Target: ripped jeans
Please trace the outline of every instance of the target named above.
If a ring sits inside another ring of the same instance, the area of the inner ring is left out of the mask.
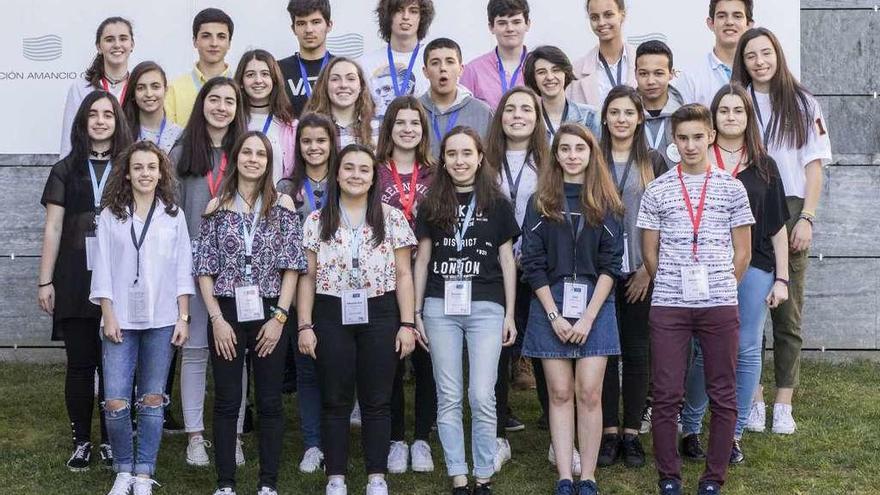
[[[114,343],[105,338],[102,342],[103,370],[105,393],[104,414],[111,446],[114,454],[114,471],[125,472],[152,476],[155,472],[157,456],[163,432],[164,407],[169,401],[164,391],[166,379],[173,355],[173,347],[171,343],[174,326],[142,330],[122,330],[122,343]],[[135,370],[137,370],[136,396],[137,400],[137,451],[135,454],[132,433],[130,401],[133,393]],[[114,410],[108,405],[109,401],[121,401],[125,403],[124,407]],[[157,405],[148,405],[156,402],[156,396],[161,398]]]

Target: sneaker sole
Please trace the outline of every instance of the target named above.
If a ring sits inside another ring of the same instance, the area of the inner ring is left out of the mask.
[[[790,435],[795,433],[796,429],[797,428],[789,429],[781,429],[773,428],[771,432],[775,434],[786,435]]]
[[[767,430],[765,426],[750,426],[748,425],[744,428],[748,431],[758,433],[763,433]]]
[[[406,468],[400,469],[402,468],[396,468],[394,469],[388,468],[388,473],[393,474],[403,474],[407,472],[407,470]]]
[[[207,467],[211,465],[210,460],[205,462],[195,461],[191,459],[187,458],[186,462],[189,466],[198,467]]]
[[[505,431],[508,432],[517,432],[522,431],[526,429],[525,425],[523,424],[524,425],[513,426],[509,426],[505,427]]]
[[[72,472],[85,472],[90,470],[90,467],[87,467],[79,468],[67,466],[68,470]]]
[[[433,464],[429,465],[415,465],[415,463],[412,467],[412,471],[415,472],[422,473],[426,473],[433,472],[434,470],[434,466]]]

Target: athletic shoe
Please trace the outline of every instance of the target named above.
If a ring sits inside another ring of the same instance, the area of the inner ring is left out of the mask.
[[[201,435],[197,435],[189,438],[186,450],[186,461],[188,465],[202,467],[210,465],[210,459],[205,448],[211,447],[211,442],[206,440]]]
[[[321,450],[317,447],[312,447],[307,449],[299,465],[299,470],[303,473],[315,473],[323,464],[324,456]]]
[[[257,493],[257,495],[278,495],[278,493],[276,490],[271,488],[267,486],[264,486],[260,488],[260,489]]]
[[[362,423],[361,417],[361,413],[360,408],[358,402],[355,403],[350,416],[350,426],[360,428]]]
[[[457,487],[453,487],[452,491],[452,495],[470,495],[473,493],[468,485],[464,485],[464,486]]]
[[[512,455],[510,445],[506,438],[496,438],[496,450],[494,458],[494,468],[496,473],[500,471],[504,464],[510,460]],[[473,493],[477,493],[475,488]]]
[[[121,472],[116,475],[114,483],[107,495],[129,495],[132,485],[134,482],[134,477],[129,473]]]
[[[572,465],[572,476],[580,476],[581,472],[581,458],[578,450],[574,448],[573,452]],[[552,443],[549,448],[548,455],[548,460],[552,466],[556,466],[557,462],[554,448],[553,448]]]
[[[736,465],[742,463],[745,459],[741,444],[741,439],[734,439],[730,457],[729,462],[730,465]]]
[[[243,450],[243,442],[240,438],[236,440],[235,456],[236,466],[242,466],[246,464],[245,456]]]
[[[640,434],[646,434],[651,431],[652,421],[652,405],[646,405],[642,415],[640,429]]]
[[[223,488],[219,488],[215,491],[213,495],[236,495],[235,491],[231,488],[229,487],[225,487]]]
[[[152,489],[153,485],[160,486],[158,482],[150,478],[134,477],[133,482],[133,495],[152,495]]]
[[[589,480],[580,480],[576,485],[576,495],[598,495],[599,491],[595,481]]]
[[[89,469],[91,454],[91,443],[87,441],[78,442],[74,445],[74,449],[67,463],[67,466],[70,471],[77,472],[86,471]]]
[[[783,434],[788,435],[793,434],[796,430],[796,424],[792,416],[792,406],[790,405],[777,403],[774,404],[772,432],[776,434]]]
[[[608,434],[603,434],[601,438],[599,451],[597,459],[597,466],[602,467],[607,467],[613,465],[618,461],[620,454],[620,447],[621,439],[619,434],[615,433],[610,433]]]
[[[405,473],[407,470],[409,458],[409,448],[405,441],[392,441],[390,447],[387,459],[387,463],[388,473],[397,474]]]
[[[766,406],[764,402],[753,402],[751,406],[746,426],[746,430],[754,432],[763,433],[766,429]]]
[[[531,359],[526,357],[521,357],[513,363],[512,370],[513,377],[510,386],[512,389],[522,391],[534,389],[536,388],[536,382],[532,366]]]
[[[102,462],[105,468],[109,469],[113,469],[113,454],[112,447],[108,443],[103,443],[99,445],[99,455]]]
[[[682,495],[681,484],[679,481],[672,479],[663,479],[658,482],[659,492],[660,495]]]
[[[410,447],[410,453],[412,472],[434,472],[434,463],[432,457],[430,444],[422,440],[416,440]]]
[[[487,483],[483,484],[476,483],[473,490],[472,495],[492,495],[492,482]]]
[[[706,460],[705,452],[701,445],[700,436],[697,434],[691,434],[681,438],[680,449],[682,457],[688,460],[697,461]]]
[[[522,431],[526,429],[525,424],[514,415],[511,413],[507,415],[507,420],[505,424],[505,431],[510,432],[515,432]]]
[[[173,415],[168,408],[165,408],[164,414],[163,427],[163,433],[169,435],[180,434],[185,432],[184,426],[179,423]]]
[[[644,466],[646,461],[645,453],[639,438],[637,434],[624,434],[620,445],[622,451],[621,455],[626,466],[632,468],[638,468]]]
[[[388,495],[388,489],[386,481],[382,478],[374,478],[371,480],[369,480],[366,486],[366,495]]]
[[[342,480],[335,479],[328,481],[325,491],[325,495],[347,495],[347,485]]]
[[[575,487],[573,481],[568,479],[558,481],[553,495],[575,495]]]
[[[699,485],[698,491],[698,495],[717,495],[721,493],[721,488],[719,484],[715,482],[711,481],[702,481]]]

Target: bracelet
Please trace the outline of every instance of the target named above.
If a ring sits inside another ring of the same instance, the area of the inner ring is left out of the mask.
[[[419,310],[415,310],[414,314],[417,316],[422,315],[423,313],[423,312],[420,308]]]
[[[787,286],[791,285],[790,284],[790,281],[786,279],[778,277],[776,277],[775,280],[775,282],[780,282]]]
[[[314,330],[314,325],[311,323],[306,323],[308,324],[303,324],[298,326],[297,331],[300,332],[307,330]]]
[[[408,322],[400,322],[399,326],[402,327],[410,328],[411,329],[416,330],[416,326],[414,323]]]
[[[46,287],[53,284],[53,282],[51,279],[49,282],[41,284],[38,284],[38,288],[41,288]]]
[[[210,322],[214,322],[214,320],[218,318],[223,318],[222,313],[216,313],[218,314],[211,315],[209,316],[209,320]]]
[[[806,215],[812,218],[815,218],[815,212],[807,210],[802,210],[801,215]]]
[[[289,317],[289,311],[275,306],[270,306],[269,310],[273,313],[277,312],[282,314],[287,317]]]
[[[814,219],[811,217],[802,213],[799,217],[799,220],[804,220],[808,222],[811,226],[811,228],[814,224]]]

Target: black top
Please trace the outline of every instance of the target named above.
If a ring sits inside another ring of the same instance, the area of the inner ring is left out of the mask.
[[[285,83],[285,89],[293,107],[295,115],[299,117],[302,113],[309,99],[301,77],[301,70],[299,62],[299,55],[298,53],[278,61]],[[323,58],[315,60],[302,59],[305,66],[309,81],[312,89],[314,89],[316,81],[321,71]],[[332,60],[332,54],[328,60]]]
[[[576,260],[573,241],[574,230],[564,215],[561,222],[547,218],[537,211],[534,194],[529,202],[525,216],[521,263],[525,279],[534,290],[557,283],[561,279],[576,274],[578,278],[582,277],[595,283],[600,274],[607,274],[615,280],[621,276],[623,249],[623,226],[621,221],[612,215],[607,215],[602,225],[592,226],[586,222],[577,242],[577,251]],[[580,203],[581,185],[565,183],[564,191],[575,226],[581,217]]]
[[[472,301],[490,301],[505,306],[505,298],[503,284],[503,275],[498,256],[500,246],[510,240],[515,240],[521,233],[510,202],[501,197],[490,211],[476,211],[463,238],[463,249],[461,255],[464,275],[472,280]],[[455,231],[445,232],[426,221],[425,209],[421,209],[416,220],[415,234],[418,239],[430,238],[432,242],[431,260],[428,269],[428,276],[425,297],[444,298],[444,275],[455,275],[459,257],[456,247]],[[470,203],[471,193],[457,193],[459,217],[456,228],[461,228]]]
[[[751,266],[769,272],[774,272],[776,265],[772,237],[783,227],[790,217],[790,213],[787,207],[783,185],[776,163],[772,158],[768,157],[768,167],[770,171],[770,183],[765,182],[758,172],[756,167],[751,166],[740,172],[737,177],[743,184],[747,192],[752,213],[756,223],[751,226],[752,245]]]
[[[54,321],[52,339],[59,340],[63,338],[63,329],[57,322],[69,318],[100,318],[100,307],[89,302],[91,272],[87,270],[85,240],[86,236],[94,235],[95,223],[95,212],[94,199],[87,160],[77,164],[69,155],[54,165],[46,182],[41,199],[42,206],[53,204],[64,208],[64,212],[59,249],[53,274],[53,283],[56,295],[53,317]],[[92,160],[98,180],[104,175],[108,160]]]

